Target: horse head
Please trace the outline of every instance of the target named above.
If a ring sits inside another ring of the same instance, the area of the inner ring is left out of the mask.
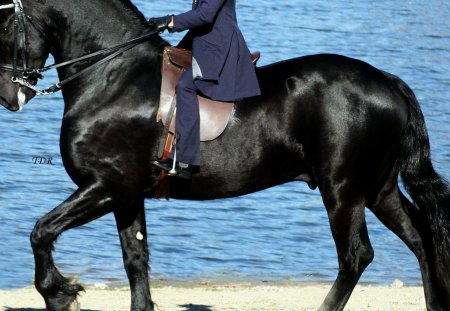
[[[38,7],[29,5],[24,9],[21,0],[0,0],[0,104],[12,111],[17,111],[37,94],[34,87],[41,76],[35,69],[43,66],[49,54],[49,50],[46,43],[46,39],[43,33],[43,27],[35,11]]]

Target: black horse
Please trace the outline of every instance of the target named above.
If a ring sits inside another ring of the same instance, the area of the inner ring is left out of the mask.
[[[409,87],[398,78],[358,60],[336,55],[314,55],[289,60],[256,69],[263,95],[237,103],[233,119],[219,139],[202,144],[203,166],[190,182],[172,180],[172,197],[201,200],[237,196],[294,180],[305,180],[311,188],[319,187],[328,214],[339,260],[339,273],[320,310],[342,310],[363,271],[374,258],[366,227],[364,210],[367,206],[384,224],[404,241],[416,256],[420,264],[428,310],[450,310],[450,193],[448,184],[436,174],[431,164],[429,143],[423,117],[416,99]],[[62,232],[87,223],[110,212],[114,213],[121,241],[125,268],[130,282],[132,310],[153,310],[154,306],[150,295],[148,271],[148,251],[143,199],[154,196],[159,173],[148,164],[155,158],[163,128],[155,120],[161,81],[160,69],[163,46],[168,43],[156,35],[98,66],[89,67],[102,57],[98,56],[58,68],[58,75],[63,81],[86,68],[93,68],[62,87],[65,105],[60,144],[64,166],[78,188],[70,197],[38,221],[30,237],[35,259],[35,286],[44,298],[48,310],[74,310],[81,286],[63,277],[54,265],[51,251],[53,243]],[[35,95],[32,88],[40,74],[28,68],[41,68],[50,52],[58,63],[113,46],[150,32],[145,17],[127,0],[74,1],[70,0],[23,0],[23,12],[20,0],[0,0],[0,63],[0,102],[14,112]],[[415,204],[410,203],[397,187],[399,173]]]

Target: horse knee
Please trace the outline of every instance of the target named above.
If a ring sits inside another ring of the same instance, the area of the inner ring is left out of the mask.
[[[56,237],[55,233],[48,229],[48,228],[44,223],[42,220],[39,220],[32,231],[30,237],[30,241],[33,249],[36,249],[45,247],[51,245],[54,240]]]

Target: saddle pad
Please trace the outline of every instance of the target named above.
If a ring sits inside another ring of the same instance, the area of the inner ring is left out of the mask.
[[[157,115],[157,121],[161,120],[165,125],[170,118],[170,124],[169,131],[174,134],[175,128],[176,110],[172,116],[170,116],[170,110],[175,94],[175,88],[179,79],[185,68],[190,67],[192,59],[191,51],[173,47],[165,47],[163,56],[162,73],[162,83],[161,88],[159,109]],[[219,136],[225,129],[234,110],[234,103],[228,102],[215,101],[198,95],[200,114],[200,141],[208,141],[213,140]]]

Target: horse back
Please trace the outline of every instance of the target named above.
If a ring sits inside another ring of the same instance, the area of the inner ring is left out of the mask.
[[[297,179],[307,181],[312,188],[330,181],[330,175],[334,178],[334,182],[345,181],[350,189],[360,188],[361,193],[376,192],[375,188],[386,175],[386,167],[392,167],[398,157],[400,142],[408,115],[407,104],[396,84],[381,71],[361,61],[337,55],[322,54],[292,59],[258,68],[257,73],[262,95],[237,102],[233,118],[225,131],[217,140],[202,144],[202,165],[200,173],[195,176],[188,188],[184,185],[179,195],[175,186],[173,196],[191,198],[228,197],[252,192]]]

